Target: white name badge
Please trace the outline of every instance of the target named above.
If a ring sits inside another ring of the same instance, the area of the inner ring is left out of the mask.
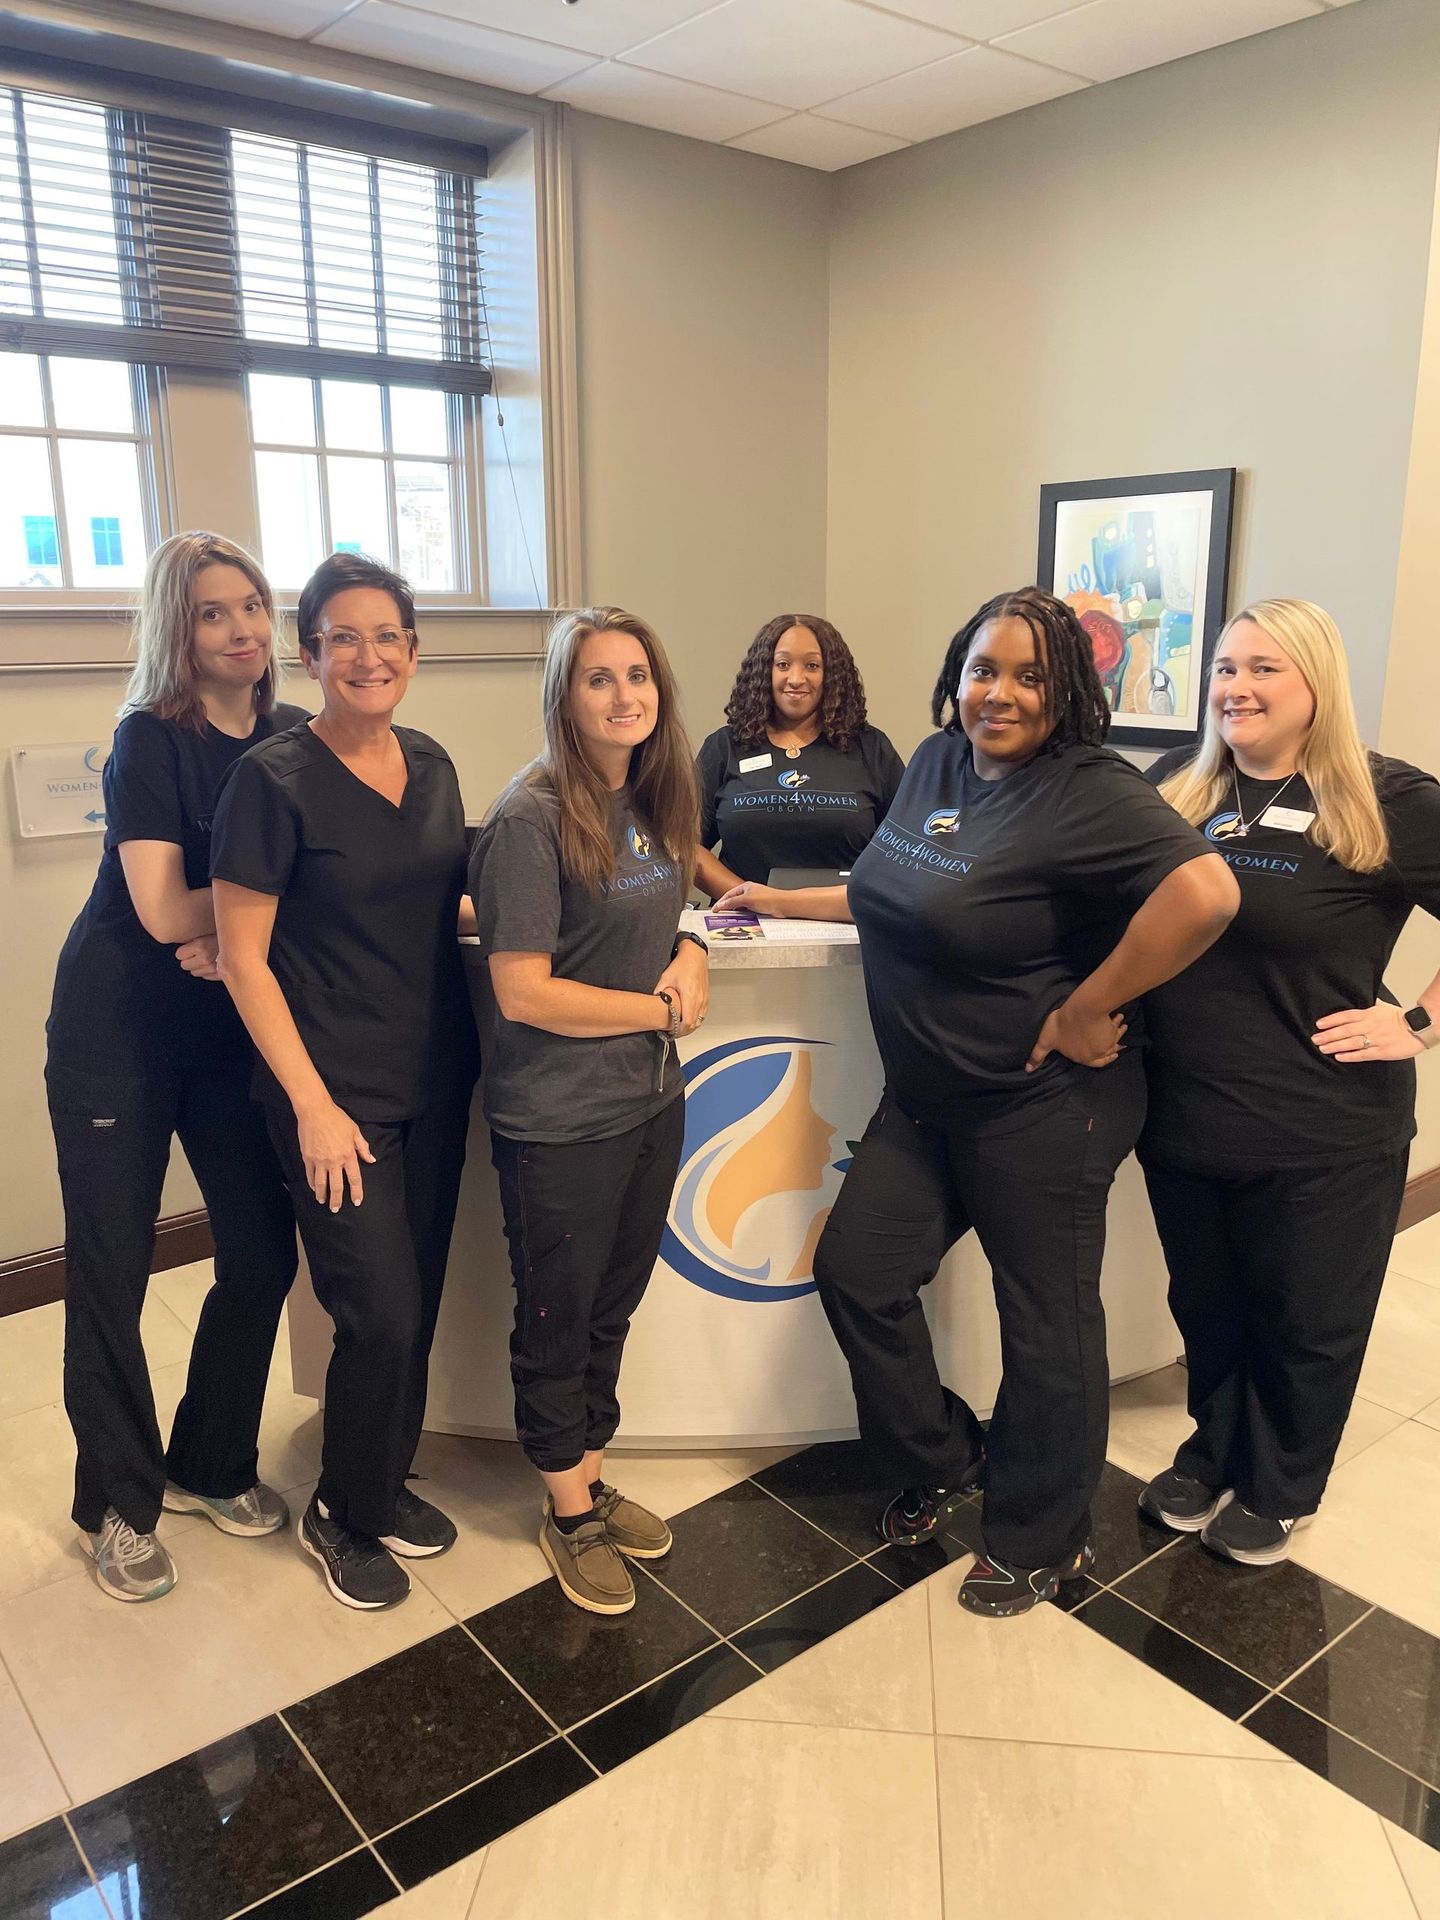
[[[1272,805],[1260,816],[1259,825],[1287,831],[1305,832],[1315,820],[1315,812]]]
[[[769,768],[772,764],[772,754],[765,754],[743,759],[738,762],[738,770],[742,773]]]

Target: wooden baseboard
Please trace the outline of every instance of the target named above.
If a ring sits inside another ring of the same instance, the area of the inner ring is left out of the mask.
[[[65,1289],[65,1261],[62,1247],[0,1261],[0,1318],[64,1298]],[[162,1219],[157,1225],[151,1270],[152,1274],[213,1257],[214,1247],[206,1210],[200,1209]],[[1414,1177],[1407,1185],[1397,1230],[1402,1231],[1440,1212],[1440,1166]]]
[[[63,1248],[54,1248],[0,1262],[0,1318],[62,1299],[65,1292],[65,1261]],[[152,1274],[213,1257],[214,1245],[206,1209],[202,1208],[161,1219],[157,1224],[151,1267]]]
[[[1440,1166],[1414,1177],[1408,1181],[1401,1209],[1397,1230],[1402,1231],[1440,1212]]]

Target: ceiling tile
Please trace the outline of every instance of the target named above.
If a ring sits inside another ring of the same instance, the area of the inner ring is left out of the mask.
[[[1073,9],[1081,0],[868,0],[871,5],[981,41],[1014,31]]]
[[[315,37],[316,43],[524,93],[535,93],[593,64],[589,55],[419,11],[384,0],[366,0],[364,5]]]
[[[605,62],[547,90],[546,96],[601,115],[711,141],[725,141],[776,119],[775,106],[614,62]]]
[[[231,25],[300,37],[337,20],[353,0],[151,0],[167,10],[225,22]]]
[[[985,121],[1080,89],[1087,83],[987,47],[977,47],[826,104],[824,116],[918,142]]]
[[[825,171],[834,171],[905,147],[907,141],[804,114],[798,115],[727,142],[733,147]]]
[[[955,51],[955,37],[849,0],[728,0],[725,4],[625,54],[624,59],[647,68],[797,108],[808,107]]]
[[[582,4],[566,5],[560,0],[423,0],[431,11],[475,24],[520,34],[599,55],[611,55],[656,35],[715,5],[717,0],[582,0]]]
[[[999,44],[1012,51],[1100,82],[1116,78],[1323,12],[1322,0],[1092,0],[1065,14],[1006,36]]]

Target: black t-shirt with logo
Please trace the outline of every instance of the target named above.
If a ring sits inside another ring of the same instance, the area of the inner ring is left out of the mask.
[[[1026,1075],[1025,1061],[1044,1021],[1115,947],[1136,910],[1170,872],[1209,851],[1201,837],[1162,803],[1139,771],[1106,749],[1077,746],[1045,753],[995,782],[978,779],[964,734],[944,732],[927,737],[914,754],[888,816],[850,875],[848,898],[859,932],[871,1015],[890,1090],[903,1108],[920,1118],[954,1115],[979,1098],[986,1111],[1054,1095],[1085,1070],[1054,1053],[1036,1074]],[[1127,1046],[1141,1042],[1133,1020]]]
[[[407,787],[398,806],[357,777],[307,725],[280,735],[236,765],[222,790],[214,823],[212,876],[278,898],[269,959],[307,1051],[331,1098],[357,1120],[399,1121],[463,1096],[474,1083],[478,1052],[456,932],[466,866],[465,824],[458,782],[450,758],[436,742],[410,727],[394,728],[408,767]],[[288,1102],[265,1062],[257,1061],[255,1096],[277,1106]]]
[[[482,957],[511,951],[552,955],[552,975],[611,990],[650,993],[671,961],[685,891],[681,869],[656,842],[647,823],[636,813],[628,786],[611,795],[609,825],[617,872],[593,892],[564,871],[558,802],[548,785],[521,777],[500,798],[474,844],[469,875]],[[503,1018],[491,997],[483,1015],[485,1067],[483,1095],[487,1121],[498,1134],[519,1140],[559,1144],[607,1138],[641,1125],[679,1096],[683,1081],[656,1032],[600,1037],[562,1036]]]
[[[127,841],[175,843],[182,850],[187,888],[208,888],[212,820],[221,783],[232,765],[250,750],[307,717],[299,707],[280,705],[257,719],[251,735],[237,739],[207,723],[200,730],[137,709],[120,719],[102,778],[106,823],[101,861],[90,896],[67,938],[60,956],[50,1017],[48,1074],[53,1095],[87,1104],[99,1077],[112,1104],[127,1083],[138,1090],[153,1062],[188,1062],[249,1044],[224,986],[186,974],[175,959],[175,946],[154,940],[138,920],[118,850]]]
[[[743,880],[765,883],[773,869],[849,869],[888,812],[904,773],[904,765],[885,733],[866,724],[852,749],[843,753],[821,738],[803,747],[795,758],[767,741],[738,744],[727,726],[707,737],[696,758],[702,812],[700,845],[709,849],[719,843],[720,858]]]
[[[1310,1039],[1321,1016],[1394,999],[1382,979],[1402,926],[1416,905],[1440,916],[1440,783],[1398,759],[1370,756],[1391,845],[1389,862],[1373,875],[1349,871],[1316,846],[1304,828],[1315,802],[1302,776],[1287,782],[1238,778],[1238,810],[1234,786],[1202,828],[1210,845],[1225,858],[1241,888],[1240,912],[1220,940],[1180,977],[1148,995],[1150,1111],[1141,1151],[1158,1161],[1220,1176],[1308,1168],[1348,1155],[1396,1152],[1414,1135],[1415,1061],[1342,1063],[1320,1053]],[[1193,748],[1168,753],[1147,770],[1155,785],[1185,764]],[[1262,822],[1272,804],[1290,826]]]

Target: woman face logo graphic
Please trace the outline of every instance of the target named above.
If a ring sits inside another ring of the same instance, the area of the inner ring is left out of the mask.
[[[779,775],[778,784],[782,789],[795,790],[809,783],[810,776],[797,770],[791,770]]]
[[[812,1105],[812,1047],[822,1044],[779,1035],[728,1043],[690,1060],[684,1071],[687,1085],[684,1148],[660,1255],[673,1270],[702,1289],[738,1301],[786,1301],[814,1291],[813,1252],[848,1159],[831,1160],[834,1126]]]
[[[651,837],[632,822],[627,831],[627,840],[631,854],[637,861],[646,862],[653,857],[653,843]]]
[[[927,837],[936,837],[952,834],[958,829],[959,810],[955,808],[938,810],[931,813],[924,823],[923,831]]]
[[[1206,838],[1213,842],[1222,843],[1236,837],[1243,837],[1240,833],[1240,815],[1232,811],[1217,815],[1208,823],[1204,830]]]

